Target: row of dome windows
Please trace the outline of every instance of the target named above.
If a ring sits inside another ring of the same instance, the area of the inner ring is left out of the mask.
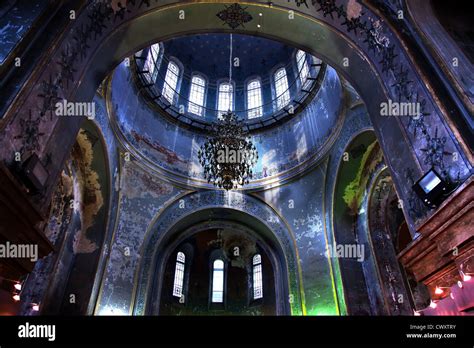
[[[188,100],[188,112],[195,115],[203,116],[205,107],[205,99],[207,84],[205,78],[197,74],[192,76]],[[263,108],[262,87],[259,79],[253,79],[247,83],[246,87],[247,101],[247,115],[249,119],[256,118],[263,116]],[[291,99],[290,94],[288,78],[286,68],[282,67],[273,73],[273,86],[275,91],[276,99],[275,108],[280,110],[289,104]],[[164,80],[162,91],[162,95],[170,104],[174,103],[177,94],[178,82],[180,77],[181,71],[180,67],[173,61],[169,61]],[[221,82],[218,86],[217,113],[219,118],[224,113],[228,111],[234,111],[234,85],[229,81],[227,82]],[[144,68],[149,74],[152,83],[155,83],[158,75],[158,66],[159,56],[161,48],[159,43],[151,46],[146,58]],[[302,86],[306,86],[310,72],[305,52],[299,49],[296,54],[296,60],[298,71],[298,75]]]
[[[212,266],[211,301],[213,303],[223,303],[225,295],[225,286],[224,288],[225,272],[224,261],[218,258],[213,261]],[[175,273],[173,285],[173,291],[172,293],[174,297],[183,298],[184,294],[184,276],[187,271],[186,262],[186,257],[184,253],[180,251],[177,254],[175,269]],[[262,265],[262,259],[260,254],[255,254],[252,259],[252,280],[253,300],[263,299],[263,288]]]

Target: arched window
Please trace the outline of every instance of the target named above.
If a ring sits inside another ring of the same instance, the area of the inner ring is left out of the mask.
[[[196,75],[192,77],[189,99],[188,108],[189,112],[197,115],[202,116],[205,96],[206,80],[200,76]]]
[[[218,94],[218,117],[221,117],[221,115],[230,110],[233,111],[233,88],[232,84],[228,82],[224,82],[219,85]]]
[[[263,298],[263,290],[262,269],[262,265],[261,256],[260,254],[256,254],[253,258],[253,299],[255,300]]]
[[[261,85],[259,80],[253,80],[248,83],[247,88],[248,113],[248,119],[259,117],[263,116],[262,100],[262,96]]]
[[[158,61],[160,50],[160,45],[158,42],[157,44],[153,44],[150,48],[147,55],[144,68],[148,71],[150,80],[153,84],[156,80],[158,73]]]
[[[212,303],[223,303],[224,295],[224,262],[220,259],[216,259],[213,263],[212,289]]]
[[[275,72],[274,77],[275,88],[276,96],[276,105],[278,110],[279,110],[286,106],[290,101],[290,97],[288,81],[286,70],[285,68],[281,68]]]
[[[183,294],[184,271],[185,269],[185,254],[182,252],[178,252],[177,254],[175,272],[174,282],[173,289],[173,296],[181,298]]]
[[[303,50],[298,50],[296,56],[298,70],[298,74],[301,82],[301,86],[304,87],[308,79],[309,73],[309,69],[308,64],[306,58],[306,54]]]
[[[167,71],[165,77],[165,81],[162,93],[165,98],[172,104],[174,103],[174,100],[178,83],[179,73],[180,75],[180,70],[177,64],[171,61],[170,61],[168,65]]]

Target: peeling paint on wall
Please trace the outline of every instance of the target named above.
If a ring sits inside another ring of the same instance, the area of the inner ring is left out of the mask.
[[[383,162],[383,155],[378,142],[374,142],[368,146],[362,158],[355,178],[345,189],[343,198],[353,215],[356,215],[362,202],[369,178],[371,172],[375,169],[377,165]]]
[[[94,223],[94,218],[103,205],[104,202],[99,181],[99,175],[91,168],[93,159],[93,153],[92,144],[83,130],[78,133],[77,142],[81,152],[81,166],[82,172],[76,184],[76,188],[82,195],[82,204],[80,204],[81,229],[78,229],[75,234],[73,246],[74,253],[93,253],[99,247],[87,237],[87,231]]]
[[[142,175],[136,166],[128,165],[126,161],[123,167],[122,183],[121,188],[122,192],[128,199],[139,198],[145,198],[146,196],[150,196],[154,198],[159,198],[160,196],[169,194],[173,190],[172,186],[154,177],[146,175]]]

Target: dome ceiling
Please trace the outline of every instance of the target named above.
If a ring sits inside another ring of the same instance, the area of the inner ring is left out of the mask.
[[[203,34],[183,37],[165,41],[163,44],[166,56],[178,58],[184,66],[186,70],[203,73],[211,80],[217,79],[228,78],[229,74],[229,66],[230,34]],[[238,57],[240,61],[239,67],[233,67],[233,79],[237,82],[243,82],[248,78],[254,76],[268,75],[273,68],[280,64],[287,64],[291,59],[296,49],[276,41],[247,35],[243,35],[233,34],[233,52],[234,57]]]
[[[146,103],[138,88],[132,84],[132,70],[123,62],[113,73],[107,93],[107,107],[111,123],[119,140],[135,159],[148,170],[151,170],[164,179],[186,187],[213,187],[205,181],[202,165],[198,162],[198,153],[201,146],[207,139],[207,133],[183,128]],[[335,70],[328,66],[317,93],[310,103],[283,124],[252,134],[251,141],[257,148],[259,158],[253,169],[254,175],[249,184],[245,185],[245,189],[258,189],[280,185],[318,164],[329,150],[337,136],[341,127],[344,95],[341,83]]]
[[[186,187],[213,187],[207,182],[198,154],[202,145],[208,140],[208,125],[215,124],[220,112],[232,111],[248,130],[251,143],[257,148],[258,159],[252,169],[252,178],[244,187],[253,190],[280,185],[286,182],[319,164],[336,138],[342,123],[341,113],[344,96],[342,86],[336,71],[316,58],[294,47],[270,40],[244,35],[232,35],[233,60],[239,57],[239,67],[233,69],[231,92],[222,93],[221,86],[228,84],[231,35],[227,34],[207,34],[180,37],[155,44],[135,54],[132,65],[122,63],[113,73],[107,95],[107,106],[112,125],[121,142],[142,165],[155,172],[164,179]],[[194,77],[203,76],[199,93]],[[257,78],[260,83],[251,91],[250,84]],[[260,108],[260,115],[251,116],[250,111]],[[259,104],[255,102],[255,93],[261,94]],[[221,101],[232,100],[222,108]],[[254,105],[250,106],[250,99],[253,94]]]
[[[249,131],[256,132],[286,122],[308,105],[321,85],[326,65],[318,59],[294,47],[272,40],[246,35],[214,33],[184,36],[157,43],[134,54],[136,80],[139,88],[149,104],[171,120],[187,128],[203,131],[208,131],[221,113],[231,110],[243,121]],[[231,52],[232,54],[232,78],[229,84]]]

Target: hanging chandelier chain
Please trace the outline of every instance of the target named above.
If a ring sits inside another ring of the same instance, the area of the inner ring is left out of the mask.
[[[232,66],[233,48],[233,35],[231,32],[230,37],[230,50],[229,67],[229,85],[232,86]]]

